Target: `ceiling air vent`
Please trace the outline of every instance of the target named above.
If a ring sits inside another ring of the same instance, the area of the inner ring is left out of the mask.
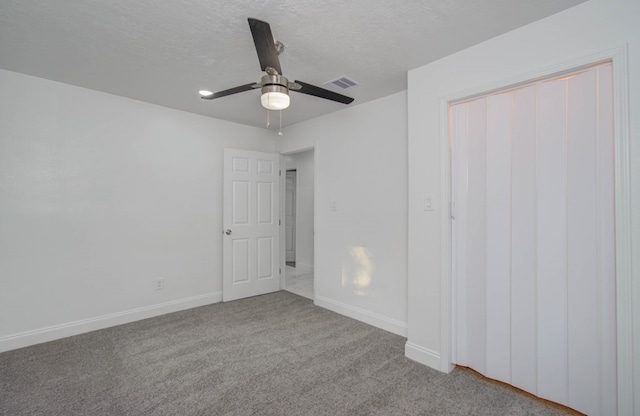
[[[360,85],[352,79],[346,76],[342,76],[326,83],[322,86],[331,88],[332,87],[336,89],[345,90],[349,89],[358,85]]]

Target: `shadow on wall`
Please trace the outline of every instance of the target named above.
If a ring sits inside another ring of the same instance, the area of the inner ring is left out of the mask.
[[[373,280],[373,275],[376,268],[372,260],[372,253],[365,247],[350,247],[348,251],[348,255],[343,263],[342,270],[342,287],[345,288],[351,287],[356,295],[361,296],[368,296],[370,287]]]

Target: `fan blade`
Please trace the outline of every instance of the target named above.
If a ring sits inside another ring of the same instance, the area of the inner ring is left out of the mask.
[[[292,89],[290,90],[310,95],[338,102],[345,104],[350,104],[355,99],[329,90],[296,80],[295,83],[299,84],[302,87],[299,89]]]
[[[238,93],[262,87],[257,83],[250,83],[243,85],[239,86],[225,90],[221,91],[215,93],[210,96],[201,96],[201,98],[209,100],[218,98]]]
[[[251,30],[254,42],[262,70],[265,72],[268,66],[276,70],[282,76],[282,72],[273,36],[270,27],[269,23],[256,19],[248,18],[249,25]]]

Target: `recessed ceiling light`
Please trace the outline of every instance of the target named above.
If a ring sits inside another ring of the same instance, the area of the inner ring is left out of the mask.
[[[214,93],[210,91],[206,90],[200,90],[199,92],[200,96],[205,97],[209,97],[213,95]]]

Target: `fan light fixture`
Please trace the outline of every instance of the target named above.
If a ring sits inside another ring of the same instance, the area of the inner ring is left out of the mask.
[[[288,84],[289,85],[287,78],[276,73],[269,74],[263,76],[261,82],[262,87],[261,90],[261,103],[264,108],[271,110],[281,110],[289,107],[290,101]]]
[[[261,103],[264,108],[271,110],[280,110],[288,108],[290,104],[290,98],[287,89],[284,87],[279,86],[278,91],[263,91],[261,98]]]

